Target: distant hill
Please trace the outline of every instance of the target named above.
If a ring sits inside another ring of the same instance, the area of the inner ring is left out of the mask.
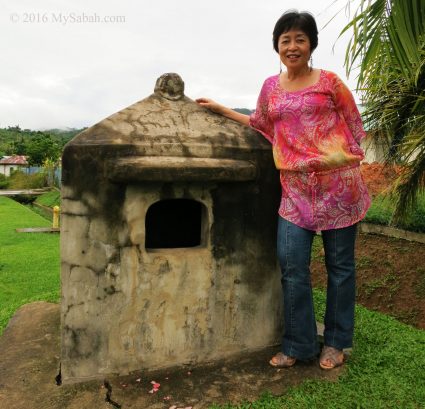
[[[88,128],[86,127],[80,129],[74,128],[59,129],[57,128],[44,130],[43,132],[58,136],[59,137],[63,138],[63,137],[71,139],[79,133]]]
[[[250,115],[255,110],[251,110],[246,108],[231,108],[235,111],[246,115]]]

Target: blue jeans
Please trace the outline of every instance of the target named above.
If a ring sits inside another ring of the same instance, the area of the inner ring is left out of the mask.
[[[284,315],[284,331],[282,343],[282,350],[284,354],[301,360],[305,360],[315,357],[319,352],[316,323],[313,302],[310,272],[311,250],[315,232],[300,227],[284,219],[279,216],[278,231],[278,254],[282,275]],[[328,276],[327,289],[327,298],[325,318],[324,344],[341,350],[352,346],[354,323],[355,285],[355,273],[354,250],[356,231],[356,224],[345,228],[322,231],[322,236],[325,252],[325,262]]]

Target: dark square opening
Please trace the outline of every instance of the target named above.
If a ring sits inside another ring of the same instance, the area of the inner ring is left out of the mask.
[[[189,199],[167,199],[152,204],[147,211],[145,223],[145,247],[149,249],[168,248],[180,248],[195,247],[201,245],[202,239],[202,227],[203,211],[204,205],[197,201]]]

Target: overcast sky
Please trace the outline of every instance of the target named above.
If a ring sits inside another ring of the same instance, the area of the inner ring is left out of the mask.
[[[271,37],[275,22],[285,10],[292,8],[310,11],[315,15],[319,29],[319,45],[313,56],[314,66],[337,72],[353,91],[356,83],[355,74],[347,79],[343,64],[348,35],[336,42],[343,26],[350,20],[345,9],[328,26],[322,28],[340,8],[344,9],[347,0],[303,0],[289,1],[217,0],[211,1],[189,0],[122,0],[118,1],[98,0],[19,0],[0,0],[0,35],[2,42],[0,57],[0,127],[19,125],[23,128],[37,129],[91,126],[106,117],[151,94],[157,77],[167,72],[178,72],[185,82],[185,95],[194,99],[204,95],[231,107],[254,108],[260,87],[265,78],[279,71],[279,59],[272,47]]]

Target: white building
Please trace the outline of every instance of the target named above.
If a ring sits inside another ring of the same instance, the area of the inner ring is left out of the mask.
[[[5,156],[1,159],[0,160],[0,174],[7,176],[5,177],[9,177],[12,172],[19,169],[23,171],[29,166],[28,162],[27,161],[27,157],[22,155],[15,155],[11,156]]]

